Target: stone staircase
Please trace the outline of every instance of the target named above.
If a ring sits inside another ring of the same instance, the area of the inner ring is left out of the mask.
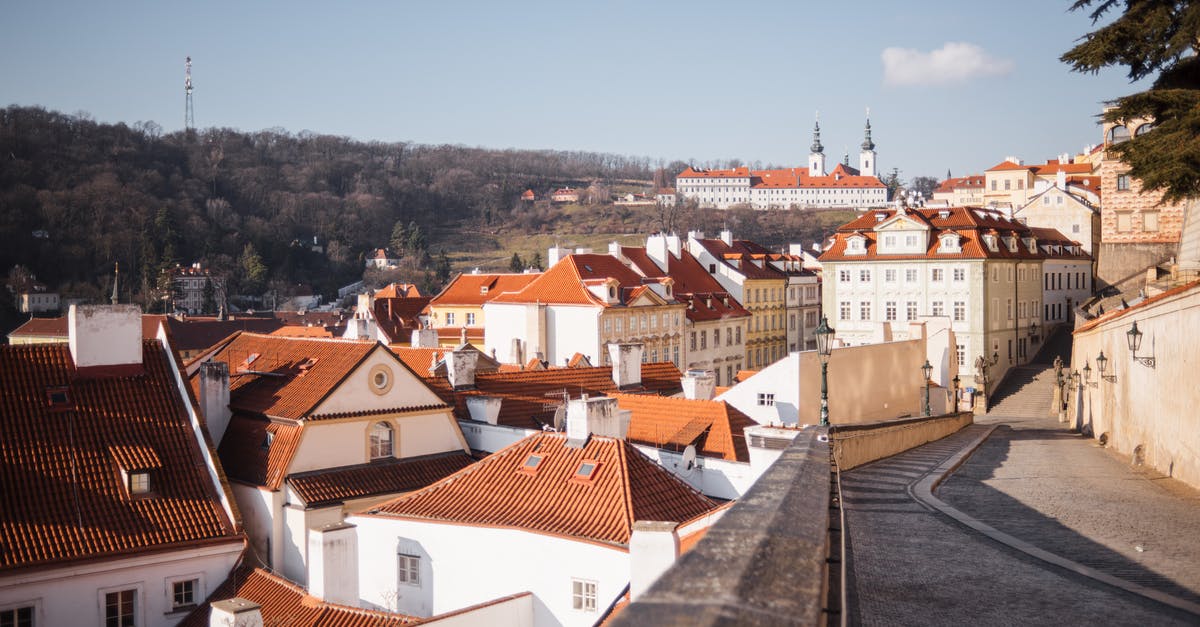
[[[1013,367],[1001,387],[993,396],[992,403],[986,415],[1000,417],[1018,417],[1039,418],[1048,416],[1053,402],[1055,375],[1052,366],[1034,363],[1028,365]]]

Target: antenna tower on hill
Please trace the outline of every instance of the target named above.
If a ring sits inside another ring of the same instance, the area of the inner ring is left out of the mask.
[[[194,130],[194,114],[192,93],[193,89],[191,74],[191,68],[192,62],[190,56],[187,56],[185,64],[185,130]]]

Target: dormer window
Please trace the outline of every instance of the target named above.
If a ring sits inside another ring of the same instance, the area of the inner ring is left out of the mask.
[[[480,295],[484,295],[488,294],[489,288],[488,286],[484,285],[480,287]]]
[[[950,211],[948,210],[940,210],[938,213],[938,217],[941,219],[948,219],[950,215]]]
[[[369,453],[371,461],[393,458],[393,428],[386,422],[382,421],[374,424],[371,428],[369,443]]]
[[[1008,236],[1004,238],[1006,245],[1010,252],[1017,253],[1017,242],[1015,237],[1012,236]]]
[[[270,447],[273,442],[274,438],[274,433],[268,431],[264,436],[260,446],[261,450],[265,451],[269,450]]]
[[[855,255],[861,255],[866,253],[866,239],[861,235],[856,234],[851,236],[847,240],[847,245],[846,254]]]
[[[161,462],[153,448],[142,445],[120,445],[109,447],[109,451],[120,470],[122,484],[130,496],[144,495],[150,493],[152,489],[151,473],[162,466]]]
[[[997,239],[995,234],[984,234],[984,241],[986,245],[990,251],[995,252],[998,250]]]
[[[939,252],[946,253],[956,253],[961,252],[960,236],[956,233],[946,233],[939,238]]]
[[[1023,239],[1023,241],[1031,254],[1037,254],[1037,248],[1036,239],[1032,237],[1028,237]]]

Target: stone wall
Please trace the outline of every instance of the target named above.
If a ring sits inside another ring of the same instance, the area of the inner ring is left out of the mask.
[[[948,436],[973,423],[973,415],[970,411],[955,414],[888,421],[859,425],[838,425],[831,428],[831,439],[834,445],[834,455],[840,471],[845,471],[922,445]]]
[[[1145,284],[1145,270],[1149,267],[1160,263],[1176,254],[1179,243],[1112,243],[1102,242],[1098,247],[1095,289],[1099,290],[1109,286],[1116,286],[1123,291],[1138,289]]]

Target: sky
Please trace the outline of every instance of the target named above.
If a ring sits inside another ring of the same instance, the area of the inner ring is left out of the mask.
[[[155,121],[169,132],[182,128],[184,119],[184,58],[193,57],[195,125],[253,131],[272,128],[350,136],[356,139],[513,148],[597,151],[702,165],[732,159],[785,166],[806,164],[815,116],[819,116],[826,157],[832,164],[848,152],[856,166],[868,107],[881,171],[898,168],[902,177],[976,174],[1012,155],[1034,163],[1102,141],[1097,119],[1103,102],[1140,89],[1117,67],[1094,75],[1074,74],[1057,58],[1093,27],[1087,14],[1067,11],[1069,0],[1013,0],[1002,4],[970,1],[741,2],[602,0],[589,1],[285,2],[262,0],[231,2],[60,2],[9,0],[0,21],[0,105],[36,105],[68,113],[83,111],[103,122]]]

